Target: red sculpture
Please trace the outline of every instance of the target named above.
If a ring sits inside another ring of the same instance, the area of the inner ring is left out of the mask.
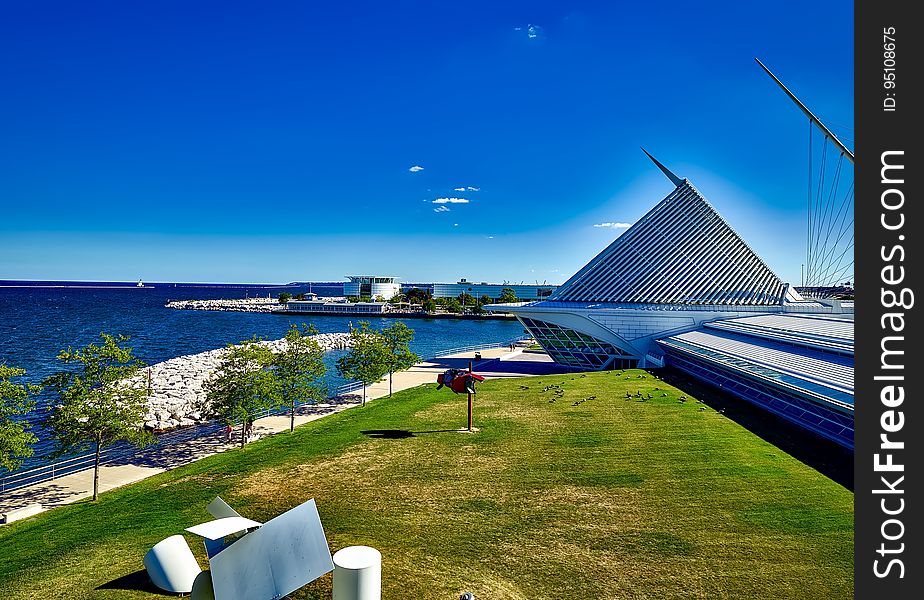
[[[437,376],[438,390],[445,386],[455,393],[462,393],[475,394],[475,382],[485,381],[484,377],[475,373],[470,370],[467,371],[459,369],[450,369]]]

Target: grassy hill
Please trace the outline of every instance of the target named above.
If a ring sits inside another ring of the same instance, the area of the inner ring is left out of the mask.
[[[521,598],[849,598],[853,591],[853,494],[694,399],[641,370],[491,381],[480,386],[476,402],[476,434],[455,432],[465,422],[465,398],[429,387],[413,389],[303,426],[293,434],[280,434],[103,495],[99,503],[81,502],[0,529],[0,596],[7,598],[152,598],[140,559],[156,541],[210,518],[203,507],[217,494],[246,516],[263,521],[312,497],[316,499],[332,550],[363,543],[382,550],[384,598],[454,598],[467,589],[480,599]],[[297,594],[297,598],[330,598],[330,575]],[[207,564],[197,539],[187,537],[202,566]]]

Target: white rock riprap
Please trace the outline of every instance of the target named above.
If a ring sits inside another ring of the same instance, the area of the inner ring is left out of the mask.
[[[205,310],[216,311],[247,312],[268,313],[285,308],[275,298],[247,298],[245,299],[225,299],[191,300],[172,301],[165,303],[167,308],[186,310]]]
[[[149,390],[147,411],[144,418],[144,425],[155,430],[161,430],[203,423],[208,419],[198,411],[205,401],[205,383],[218,367],[222,357],[228,351],[225,347],[204,352],[175,358],[146,367],[134,380],[139,385]],[[350,335],[346,333],[323,333],[313,336],[325,352],[350,347]],[[284,351],[286,344],[285,339],[260,342],[275,352]]]

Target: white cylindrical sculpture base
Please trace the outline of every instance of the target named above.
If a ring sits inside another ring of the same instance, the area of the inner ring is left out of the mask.
[[[351,546],[337,551],[333,556],[334,569],[333,578],[333,600],[381,600],[381,555],[379,551],[367,546]]]

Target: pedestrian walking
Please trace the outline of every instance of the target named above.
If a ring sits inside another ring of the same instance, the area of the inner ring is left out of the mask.
[[[228,424],[225,429],[226,439],[226,443],[230,443],[232,440],[232,425]]]

